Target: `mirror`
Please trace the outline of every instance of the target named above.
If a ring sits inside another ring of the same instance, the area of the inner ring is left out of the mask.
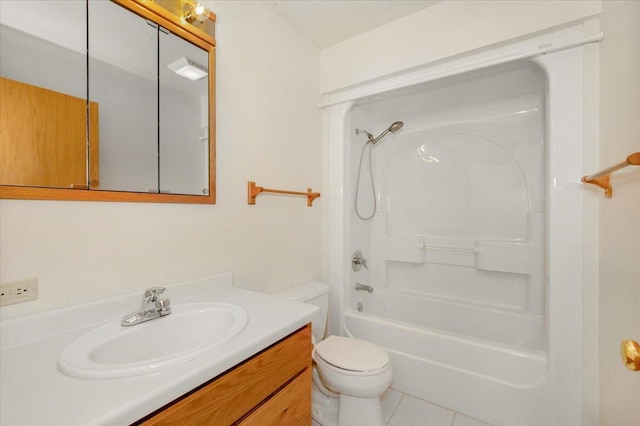
[[[215,203],[213,100],[215,39],[152,3],[134,0],[98,1],[37,1],[3,0],[0,4],[0,103],[0,198],[20,198],[206,203]]]
[[[56,12],[62,17],[58,24],[66,30],[61,31],[29,18],[53,12],[52,3],[1,1],[0,9],[0,183],[10,185],[59,187],[68,188],[86,185],[86,132],[86,64],[85,51],[86,13],[81,3],[69,2],[62,3]]]

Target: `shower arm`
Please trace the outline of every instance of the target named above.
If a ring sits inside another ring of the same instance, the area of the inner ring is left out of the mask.
[[[379,135],[374,138],[372,134],[367,131],[363,129],[355,129],[356,136],[362,133],[366,134],[368,139],[371,144],[375,144],[389,133],[394,133],[403,127],[404,123],[401,121],[396,121],[393,123]]]
[[[378,136],[372,140],[370,139],[372,144],[375,144],[385,136],[392,131],[388,128],[382,133]]]
[[[368,140],[368,143],[372,143],[372,144],[376,143],[374,141],[375,139],[371,133],[370,134],[367,130],[361,129],[357,129],[356,127],[355,131],[356,135],[359,135],[363,133],[367,136]]]

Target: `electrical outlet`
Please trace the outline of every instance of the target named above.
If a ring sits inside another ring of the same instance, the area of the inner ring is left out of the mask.
[[[37,278],[7,283],[0,285],[0,306],[15,304],[35,300],[38,298],[38,282]]]

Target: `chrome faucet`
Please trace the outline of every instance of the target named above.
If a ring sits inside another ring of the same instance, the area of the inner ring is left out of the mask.
[[[163,287],[152,287],[144,291],[144,294],[142,304],[140,309],[129,314],[123,317],[121,321],[121,326],[131,326],[171,314],[170,299],[160,299],[159,295],[163,293],[167,289]]]
[[[373,287],[369,285],[359,284],[361,283],[356,283],[355,286],[355,290],[357,291],[361,290],[366,291],[370,293],[372,293],[374,289],[373,288]]]

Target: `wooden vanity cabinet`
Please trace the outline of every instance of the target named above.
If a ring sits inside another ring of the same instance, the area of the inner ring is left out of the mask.
[[[213,425],[217,426],[230,425],[258,425],[262,426],[277,425],[311,425],[311,325],[309,324],[231,369],[136,423],[140,425]]]

